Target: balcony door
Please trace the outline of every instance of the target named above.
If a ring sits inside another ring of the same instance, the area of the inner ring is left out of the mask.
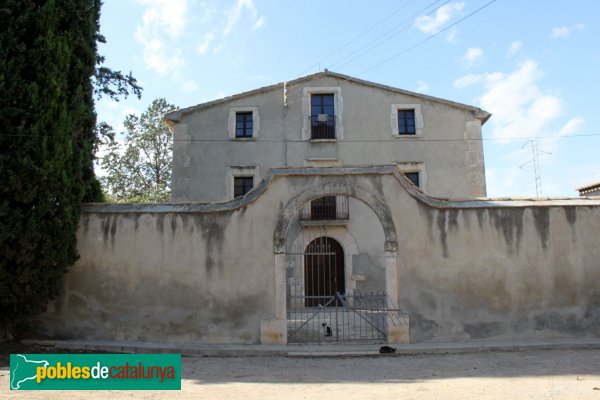
[[[335,139],[335,121],[334,98],[334,94],[311,94],[311,139]]]

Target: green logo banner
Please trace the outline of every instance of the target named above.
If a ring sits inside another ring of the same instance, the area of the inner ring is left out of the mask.
[[[10,354],[10,390],[181,390],[181,355],[177,354]]]

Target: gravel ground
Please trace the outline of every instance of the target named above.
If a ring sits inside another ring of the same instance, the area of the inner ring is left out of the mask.
[[[9,376],[6,351],[0,359],[0,398],[21,399],[215,399],[317,399],[321,400],[356,399],[593,399],[600,400],[600,349],[580,349],[576,350],[549,350],[471,353],[442,355],[438,354],[355,358],[305,358],[299,359],[276,357],[215,358],[182,357],[182,392],[134,391],[56,391],[52,392],[34,391],[9,391]],[[29,349],[29,353],[42,352],[38,349]]]

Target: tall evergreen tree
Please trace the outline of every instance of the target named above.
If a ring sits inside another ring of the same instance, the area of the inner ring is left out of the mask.
[[[98,200],[101,196],[100,186],[93,173],[93,150],[95,141],[94,76],[98,74],[97,59],[98,22],[101,0],[3,0],[0,5],[0,282],[0,326],[9,333],[12,325],[44,310],[49,299],[58,293],[64,271],[77,260],[76,233],[82,200]],[[108,83],[96,79],[97,87]]]

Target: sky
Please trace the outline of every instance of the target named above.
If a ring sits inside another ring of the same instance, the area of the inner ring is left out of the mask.
[[[600,180],[600,111],[596,97],[600,91],[600,1],[594,0],[416,0],[328,1],[306,0],[104,0],[100,31],[108,40],[98,48],[110,68],[133,73],[144,90],[142,99],[130,98],[116,102],[105,98],[97,102],[98,120],[107,122],[120,131],[125,115],[142,113],[155,98],[162,98],[182,108],[318,72],[324,69],[370,81],[479,107],[491,113],[492,117],[483,127],[487,190],[490,197],[577,196],[576,188]],[[538,149],[540,188],[536,189],[533,144]]]

